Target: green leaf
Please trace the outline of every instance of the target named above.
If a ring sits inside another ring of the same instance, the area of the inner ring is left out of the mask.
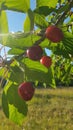
[[[39,7],[44,6],[55,7],[58,1],[59,0],[53,0],[55,1],[51,0],[36,0],[36,6]]]
[[[27,67],[28,65],[28,68],[39,70],[44,72],[48,72],[48,69],[44,66],[42,64],[41,65],[39,61],[35,61],[28,59],[30,58],[26,58],[22,60],[23,64],[24,62]]]
[[[58,9],[57,10],[58,15],[59,14],[68,9],[69,7],[68,3],[66,4],[60,8]]]
[[[64,36],[64,38],[63,43],[65,48],[67,52],[73,56],[73,34],[69,33],[65,33]]]
[[[0,69],[0,78],[2,76],[4,72],[4,68],[2,66]]]
[[[0,14],[0,39],[3,45],[4,44],[5,44],[7,39],[8,29],[8,23],[6,13],[5,11],[1,11]]]
[[[10,49],[8,52],[8,54],[15,55],[19,55],[23,53],[25,51],[17,48],[12,48],[14,49]]]
[[[61,4],[62,3],[66,0],[61,0]]]
[[[12,36],[8,36],[7,40],[5,45],[11,48],[16,48],[24,50],[28,47],[33,45],[35,41],[39,39],[39,36],[34,35],[36,34],[33,35],[33,34],[26,37],[22,38],[16,38]],[[32,41],[32,39],[33,39],[33,40]]]
[[[25,75],[24,70],[21,70],[23,69],[16,65],[15,66],[11,66],[10,69],[10,75],[9,80],[11,80],[13,82],[20,83],[24,81],[24,73]]]
[[[24,100],[21,99],[18,94],[18,86],[15,85],[11,83],[8,83],[6,87],[4,89],[2,96],[2,104],[3,110],[7,118],[9,118],[9,119],[17,124],[21,125],[25,118],[27,114],[28,108],[27,110],[27,106]]]
[[[46,28],[48,25],[48,23],[43,15],[38,15],[40,14],[35,13],[35,23],[38,27],[42,28]]]
[[[30,69],[26,67],[25,71],[26,79],[29,81],[34,81],[32,82],[36,81],[44,83],[46,83],[52,87],[54,88],[56,85],[55,84],[55,80],[54,80],[50,67],[47,73],[44,73],[44,72],[31,69]]]
[[[32,61],[28,59],[25,59],[21,61],[24,63],[25,67],[25,73],[26,79],[29,81],[31,81],[35,82],[36,81],[46,83],[50,85],[50,86],[54,88],[56,85],[55,86],[54,74],[53,67],[51,67],[48,69],[44,66],[42,65],[38,62]]]
[[[65,47],[61,42],[60,44],[59,44],[53,49],[53,53],[57,55],[61,55],[66,58],[69,58],[69,54]]]
[[[10,10],[22,12],[27,12],[30,7],[30,0],[26,1],[28,0],[20,0],[22,1],[18,0],[3,0],[3,2],[0,2],[1,6],[1,9],[4,10]]]
[[[24,24],[24,32],[28,32],[33,30],[34,28],[34,15],[32,10],[30,8],[27,13],[27,14]]]
[[[66,73],[65,74],[62,78],[62,81],[67,83],[68,81],[69,76],[67,75],[69,75],[71,70],[71,66],[70,65],[67,69]]]
[[[51,12],[55,12],[58,11],[54,8],[50,8],[47,6],[43,6],[36,8],[34,11],[34,13],[38,13],[38,14],[46,16],[50,14]]]

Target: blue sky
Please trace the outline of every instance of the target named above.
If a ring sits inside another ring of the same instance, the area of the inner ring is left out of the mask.
[[[15,11],[5,11],[7,12],[8,22],[9,27],[9,31],[12,32],[22,31],[23,29],[23,25],[26,14],[14,12]]]
[[[12,32],[23,31],[23,26],[26,14],[13,11],[7,11],[6,10],[8,19],[9,31]],[[35,5],[35,0],[30,0],[31,2],[30,1],[30,5],[33,11],[33,8],[34,10],[36,3]]]

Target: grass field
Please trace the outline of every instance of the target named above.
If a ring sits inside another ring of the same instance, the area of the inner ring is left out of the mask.
[[[73,88],[63,88],[61,89],[36,89],[34,97],[29,103],[28,101],[28,113],[27,118],[25,122],[23,124],[24,129],[23,130],[73,130]],[[0,106],[0,130],[21,130],[23,129],[16,125],[12,122],[7,119],[4,115]],[[0,103],[1,105],[1,100]]]

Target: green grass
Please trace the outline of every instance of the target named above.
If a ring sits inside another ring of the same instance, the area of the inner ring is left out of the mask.
[[[73,130],[73,88],[64,88],[62,89],[36,89],[34,97],[29,103],[28,101],[28,113],[26,121],[23,124],[24,130]],[[12,122],[7,119],[4,115],[0,106],[0,130],[23,130],[20,127],[16,125]]]

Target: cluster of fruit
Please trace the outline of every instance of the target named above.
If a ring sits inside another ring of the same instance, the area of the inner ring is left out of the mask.
[[[37,61],[41,61],[39,62],[45,66],[45,67],[49,68],[51,66],[52,62],[52,60],[50,56],[43,56],[43,48],[42,50],[41,46],[37,45],[33,45],[33,46],[28,49],[27,49],[26,53],[27,57],[31,59],[32,60]],[[34,88],[32,83],[30,82],[23,82],[18,88],[18,93],[22,99],[25,99],[23,100],[27,101],[31,100],[34,94],[35,88]],[[62,29],[60,29],[54,25],[50,26],[46,29],[45,34],[45,38],[46,38],[53,42],[57,42],[56,43],[61,41],[62,40],[64,36],[63,37],[63,32],[60,30]]]

